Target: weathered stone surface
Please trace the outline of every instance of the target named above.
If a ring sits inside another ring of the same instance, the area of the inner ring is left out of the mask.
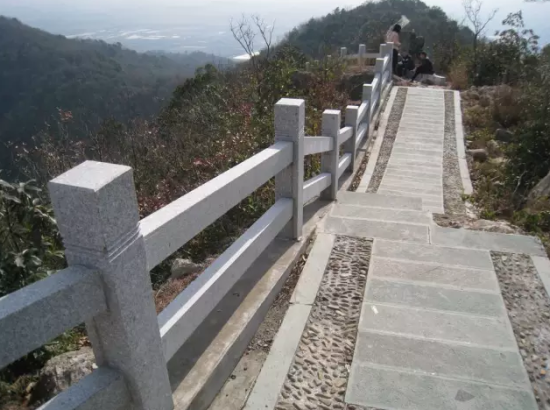
[[[359,326],[359,330],[394,333],[437,340],[451,341],[466,344],[474,344],[499,348],[516,349],[516,342],[506,317],[483,317],[445,312],[434,311],[406,306],[394,306],[384,305],[372,303],[364,303]]]
[[[344,204],[384,208],[395,209],[411,210],[422,211],[422,203],[421,199],[413,198],[399,198],[374,194],[346,192],[339,192],[338,197],[338,202]]]
[[[534,204],[539,200],[550,196],[550,171],[530,192],[528,196],[528,204]]]
[[[497,129],[495,133],[495,140],[502,142],[511,142],[513,138],[513,134],[509,131],[505,129]]]
[[[415,261],[424,262],[433,262],[445,265],[454,265],[458,266],[492,270],[493,268],[492,260],[488,251],[483,251],[442,247],[437,246],[380,240],[376,240],[374,246],[372,255],[377,256]]]
[[[366,282],[372,242],[366,240],[346,237],[337,237],[330,257],[328,266],[304,332],[297,332],[302,337],[295,355],[290,354],[283,359],[277,354],[272,361],[294,360],[282,388],[272,385],[268,398],[274,391],[280,394],[275,409],[303,409],[311,410],[318,409],[341,410],[345,408],[344,397],[346,390],[349,369],[352,360],[364,286]],[[262,402],[256,402],[260,405],[246,406],[247,410],[257,410],[274,409],[270,402],[267,408]],[[287,329],[285,334],[293,330]]]
[[[367,286],[366,301],[373,303],[377,302],[398,305],[404,305],[412,307],[473,314],[487,316],[502,316],[506,314],[500,295],[470,291],[457,290],[419,284],[401,283],[371,278]]]
[[[446,266],[430,263],[394,260],[377,257],[372,257],[370,277],[390,278],[398,280],[432,283],[447,286],[451,286],[463,289],[475,289],[491,291],[499,294],[499,285],[493,272],[488,270],[480,270],[468,269]]]
[[[194,263],[188,259],[180,259],[178,258],[173,261],[171,268],[171,273],[173,278],[180,278],[192,274],[200,272],[203,270],[203,266],[198,264]]]
[[[367,238],[381,238],[393,240],[419,242],[424,243],[428,243],[428,227],[424,226],[398,223],[364,220],[358,220],[332,217],[328,217],[325,222],[324,227],[324,231],[328,233]]]
[[[451,380],[424,374],[415,374],[408,372],[378,368],[373,365],[365,365],[356,368],[345,401],[383,409],[432,410],[455,409],[482,410],[490,409],[509,410],[536,410],[538,407],[531,391],[527,390],[518,390],[492,385],[481,384],[465,381]]]
[[[484,149],[472,149],[467,151],[473,158],[475,161],[480,162],[484,162],[487,160],[488,156],[487,151]]]
[[[378,220],[388,222],[394,222],[409,223],[429,225],[432,220],[431,216],[426,212],[406,210],[389,209],[381,208],[357,206],[341,204],[337,204],[332,211],[332,216],[343,218],[352,218],[374,220]]]
[[[335,240],[335,236],[328,234],[319,233],[316,238],[314,244],[307,261],[303,269],[291,299],[291,303],[307,305],[313,305],[326,268]]]
[[[462,229],[456,229],[434,226],[431,230],[431,239],[433,244],[443,246],[450,246],[479,249],[484,249],[507,252],[522,253],[539,256],[545,256],[546,253],[539,239],[535,237],[519,235],[512,235],[488,232],[473,231]]]
[[[384,334],[372,333],[362,333],[358,339],[355,359],[360,365],[368,363],[402,369],[406,371],[421,372],[435,376],[443,376],[504,385],[512,387],[529,388],[529,382],[518,351],[505,351],[482,347],[460,345],[460,344]]]
[[[48,361],[40,372],[39,379],[32,393],[32,401],[38,401],[47,400],[65,390],[86,376],[92,373],[93,369],[96,368],[94,355],[92,349],[87,346],[79,350],[62,354],[53,358]]]

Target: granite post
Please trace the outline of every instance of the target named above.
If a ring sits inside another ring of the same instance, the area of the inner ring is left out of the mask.
[[[279,173],[275,178],[276,200],[283,198],[293,198],[293,217],[290,232],[282,232],[282,236],[290,237],[297,240],[301,239],[303,230],[303,216],[304,154],[305,118],[305,101],[301,99],[292,99],[282,98],[275,106],[275,141],[287,141],[293,143],[293,163],[288,167]]]
[[[334,143],[332,151],[323,153],[321,160],[321,173],[331,173],[331,186],[322,193],[322,198],[330,200],[337,200],[338,184],[338,171],[340,147],[338,142],[341,122],[341,112],[338,110],[326,110],[323,112],[322,123],[322,135],[324,136],[333,138]]]
[[[56,218],[66,251],[66,258],[69,266],[83,266],[98,269],[103,280],[108,310],[99,314],[85,324],[92,344],[98,366],[106,366],[117,370],[123,374],[129,389],[134,410],[173,410],[172,395],[160,335],[149,273],[147,269],[144,241],[139,229],[139,212],[131,167],[87,161],[49,182],[49,190]]]
[[[359,111],[359,107],[355,106],[347,106],[346,110],[345,119],[345,125],[353,128],[353,133],[350,139],[347,140],[344,144],[344,153],[351,153],[351,159],[349,167],[347,171],[352,172],[355,170],[355,167],[357,148],[356,144],[357,140],[357,135],[359,126],[358,119]]]

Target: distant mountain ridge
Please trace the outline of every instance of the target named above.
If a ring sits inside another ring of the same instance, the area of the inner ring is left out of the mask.
[[[355,8],[337,9],[322,18],[313,18],[288,33],[285,41],[299,48],[304,52],[313,56],[320,56],[340,47],[347,47],[351,50],[357,50],[359,44],[366,43],[369,50],[378,49],[380,43],[385,41],[384,36],[388,29],[404,15],[411,21],[404,30],[401,42],[406,43],[406,33],[414,30],[417,35],[425,37],[427,50],[432,53],[444,48],[449,48],[456,39],[460,43],[470,43],[472,34],[470,29],[460,26],[458,22],[448,17],[446,13],[439,7],[431,7],[419,0],[382,0],[374,2],[368,2]]]
[[[27,26],[16,19],[0,16],[0,169],[9,167],[9,152],[3,146],[8,140],[16,144],[30,141],[31,137],[55,120],[60,110],[72,112],[74,132],[84,133],[88,129],[93,129],[106,118],[125,120],[139,116],[147,118],[158,113],[177,85],[194,75],[196,69],[208,63],[221,63],[229,60],[200,52],[179,55],[151,53],[143,54],[124,48],[119,44],[108,44],[102,41],[70,39]]]

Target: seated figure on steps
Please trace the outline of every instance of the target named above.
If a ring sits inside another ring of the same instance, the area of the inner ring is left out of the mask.
[[[432,63],[425,52],[421,52],[420,55],[420,65],[416,67],[416,69],[412,78],[411,81],[415,81],[418,75],[433,75],[434,73],[433,65]]]

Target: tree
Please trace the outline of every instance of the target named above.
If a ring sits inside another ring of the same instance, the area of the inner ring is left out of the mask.
[[[463,5],[465,12],[465,18],[470,24],[473,34],[473,64],[474,74],[477,75],[478,63],[478,46],[479,40],[487,26],[495,17],[499,9],[494,9],[486,16],[482,15],[483,2],[480,0],[463,0]]]

